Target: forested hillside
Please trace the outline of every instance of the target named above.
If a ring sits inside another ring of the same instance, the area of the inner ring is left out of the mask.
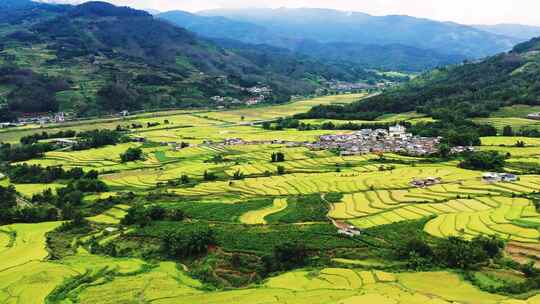
[[[425,74],[402,86],[395,88],[375,97],[345,106],[324,106],[314,108],[305,116],[315,118],[373,119],[385,113],[398,113],[412,111],[416,111],[437,117],[445,116],[448,112],[460,114],[469,117],[485,117],[503,106],[518,104],[535,105],[540,105],[540,38],[536,38],[518,45],[510,52],[498,55],[477,63],[472,63],[451,67],[441,68]]]
[[[212,42],[200,38],[184,29],[156,19],[148,13],[125,7],[118,7],[102,2],[89,2],[76,6],[40,4],[29,1],[0,0],[0,23],[0,102],[3,106],[3,119],[17,113],[73,110],[79,115],[94,115],[99,113],[150,108],[212,106],[209,98],[213,96],[226,96],[242,100],[251,97],[246,89],[257,85],[270,87],[272,92],[265,102],[286,102],[292,95],[309,93],[316,89],[320,80],[343,80],[380,79],[378,75],[348,66],[343,68],[309,59],[259,49],[257,58],[221,47]],[[276,64],[263,64],[259,57],[268,57],[272,63],[287,62],[287,67]]]

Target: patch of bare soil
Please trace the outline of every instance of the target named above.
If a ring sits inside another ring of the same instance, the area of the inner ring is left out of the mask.
[[[534,261],[536,267],[540,267],[540,244],[526,244],[513,242],[509,242],[505,250],[506,254],[510,256],[513,260],[521,264],[526,264],[530,262],[530,261]]]

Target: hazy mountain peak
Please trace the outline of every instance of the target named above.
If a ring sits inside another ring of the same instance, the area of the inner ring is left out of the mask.
[[[97,1],[91,1],[78,5],[72,10],[71,15],[76,16],[93,16],[106,17],[110,16],[125,17],[133,17],[150,16],[150,14],[144,11],[140,10],[133,9],[128,7],[123,7],[115,6],[107,2]]]

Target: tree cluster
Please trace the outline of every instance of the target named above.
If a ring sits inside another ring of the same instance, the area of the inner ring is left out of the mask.
[[[0,161],[11,162],[16,162],[25,161],[37,158],[41,158],[44,154],[46,152],[52,151],[54,149],[53,145],[46,143],[35,143],[37,144],[23,145],[0,144]]]
[[[184,229],[181,231],[171,231],[164,234],[161,240],[161,249],[164,254],[172,258],[191,258],[198,257],[207,253],[210,247],[216,244],[214,233],[211,229],[195,225],[197,226],[191,226],[193,229]]]
[[[446,239],[438,240],[432,244],[428,244],[425,240],[415,238],[408,241],[396,251],[399,258],[407,260],[409,267],[419,270],[426,269],[437,266],[468,270],[476,268],[492,259],[500,256],[505,245],[504,242],[494,237],[489,238],[483,236],[479,236],[469,241],[456,237],[450,237]]]
[[[488,171],[486,170],[495,171],[502,171],[506,163],[506,157],[497,151],[480,151],[466,154],[463,161],[458,165],[462,168],[474,170],[481,170]]]
[[[7,166],[5,171],[10,178],[11,182],[23,184],[51,183],[57,180],[70,180],[87,179],[94,180],[98,178],[99,174],[96,170],[92,170],[86,173],[79,167],[66,170],[60,166],[43,167],[40,165],[36,165],[20,164],[22,165]]]
[[[109,145],[114,145],[124,140],[121,133],[114,130],[101,129],[103,130],[97,130],[82,132],[78,134],[79,141],[73,146],[73,150],[85,150],[90,149],[97,148]]]
[[[20,143],[24,145],[28,145],[36,143],[40,141],[41,140],[57,138],[69,138],[77,136],[77,132],[72,130],[68,130],[66,131],[61,131],[54,133],[51,134],[44,131],[44,132],[40,133],[36,133],[32,135],[25,136],[20,139]]]
[[[137,205],[128,209],[126,216],[122,219],[121,224],[126,225],[137,225],[143,227],[147,225],[153,221],[182,221],[185,217],[184,213],[178,209],[166,209],[158,205],[145,206],[141,205]]]

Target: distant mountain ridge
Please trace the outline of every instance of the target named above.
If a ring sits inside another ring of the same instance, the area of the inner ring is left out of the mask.
[[[276,47],[286,48],[291,51],[319,58],[323,60],[342,61],[348,61],[362,66],[366,68],[415,72],[440,66],[462,62],[467,56],[456,54],[447,54],[439,52],[396,43],[387,45],[381,45],[361,43],[341,42],[327,43],[298,36],[287,36],[288,34],[276,33],[262,25],[255,24],[245,21],[240,21],[220,16],[203,16],[181,11],[169,11],[156,16],[179,26],[186,28],[204,37],[233,40],[251,44],[264,44]]]
[[[532,38],[540,36],[540,26],[533,26],[518,24],[498,24],[494,25],[473,25],[477,28],[489,32],[510,37],[514,37],[519,38],[524,40],[528,40]]]
[[[431,20],[399,15],[381,16],[372,16],[364,13],[339,11],[335,10],[303,8],[293,9],[288,8],[270,9],[220,9],[201,11],[197,15],[208,16],[221,16],[234,20],[246,22],[265,27],[274,34],[294,38],[300,38],[325,43],[338,43],[342,42],[380,45],[399,44],[437,51],[446,54],[458,54],[473,58],[480,58],[508,50],[521,40],[513,38],[490,33],[468,26],[450,22],[440,22]]]

